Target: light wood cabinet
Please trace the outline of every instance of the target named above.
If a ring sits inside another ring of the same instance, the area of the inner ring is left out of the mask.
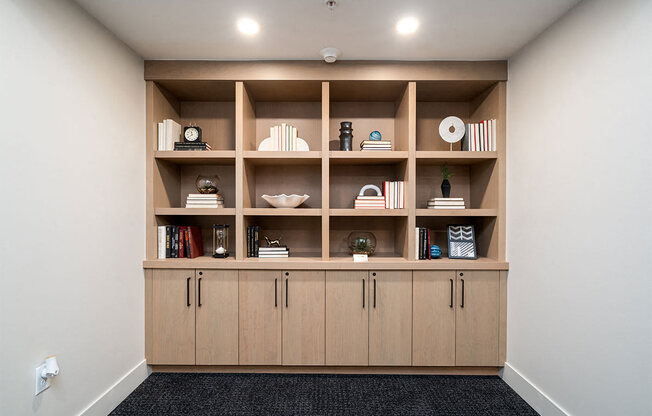
[[[365,366],[369,364],[369,299],[368,271],[326,271],[326,365],[338,365]]]
[[[282,302],[282,361],[283,365],[325,365],[325,271],[312,271],[291,271],[283,273]]]
[[[500,309],[499,282],[499,271],[459,271],[457,275],[457,290],[455,339],[456,351],[455,365],[460,366],[492,366],[503,365],[499,360],[498,352],[499,346],[499,313]]]
[[[196,365],[238,365],[238,270],[198,270],[196,274]]]
[[[455,325],[455,285],[456,275],[455,271],[414,271],[413,276],[413,366],[455,366],[456,334]]]
[[[412,271],[376,271],[371,273],[369,280],[370,284],[369,301],[370,306],[369,319],[369,365],[380,366],[411,366],[412,338]]]
[[[281,305],[280,301],[281,295],[281,272],[264,270],[239,270],[239,365],[281,365]]]
[[[151,337],[151,364],[186,365],[195,364],[195,271],[182,269],[161,269],[153,271],[150,299],[151,311],[150,331]]]
[[[149,364],[160,365],[357,366],[478,367],[500,367],[505,362],[506,272],[483,270],[445,271],[425,270],[404,271],[328,270],[288,270],[153,269],[146,272],[146,356]]]

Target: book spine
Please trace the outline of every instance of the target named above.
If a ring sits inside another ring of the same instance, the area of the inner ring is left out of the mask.
[[[426,230],[427,236],[427,257],[430,261],[432,259],[430,247],[431,243],[430,242],[430,229],[428,229]]]
[[[185,256],[188,258],[192,258],[191,254],[191,250],[189,238],[191,230],[189,228],[185,230],[184,235]]]
[[[246,244],[247,248],[247,257],[252,257],[251,252],[251,226],[248,226],[247,229],[247,236],[246,234],[247,240],[246,240],[247,242]]]
[[[188,230],[187,236],[188,236],[189,256],[190,258],[194,258],[199,256],[199,255],[196,251],[196,245],[195,241],[194,241],[197,237],[194,232],[192,227],[189,227]]]
[[[419,228],[419,260],[423,260],[423,228]]]
[[[185,231],[182,226],[181,228],[180,226],[179,235],[179,256],[177,257],[181,258],[185,257]]]
[[[158,226],[157,229],[157,255],[158,259],[165,259],[166,257],[165,245],[166,243],[166,233],[165,226]]]
[[[175,247],[176,238],[175,231],[175,226],[171,226],[170,249],[171,257],[172,258],[176,258]]]
[[[172,256],[172,249],[171,251],[172,243],[172,226],[167,225],[169,226],[166,226],[166,258],[171,258]]]
[[[423,227],[422,238],[422,257],[424,260],[427,259],[426,251],[427,243],[426,229],[424,228]]]
[[[260,242],[259,238],[260,228],[259,226],[255,226],[254,231],[254,257],[259,257]]]
[[[415,260],[418,260],[419,258],[419,227],[416,227],[415,230]]]

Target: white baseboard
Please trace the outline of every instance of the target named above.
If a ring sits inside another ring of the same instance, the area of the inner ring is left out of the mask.
[[[542,416],[571,416],[567,412],[558,405],[536,386],[508,363],[506,362],[501,376],[504,381],[532,407],[536,411]]]
[[[101,395],[84,410],[80,414],[80,416],[106,416],[148,377],[150,371],[144,359],[121,378]]]

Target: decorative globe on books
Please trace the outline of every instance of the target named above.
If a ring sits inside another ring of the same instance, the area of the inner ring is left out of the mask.
[[[351,254],[365,254],[369,256],[374,254],[376,247],[376,238],[373,233],[369,232],[353,231],[355,232],[350,233],[347,239],[348,241],[348,246]]]
[[[207,176],[199,175],[195,182],[196,187],[199,193],[204,194],[217,194],[219,190],[219,185],[220,179],[218,175],[211,176]]]
[[[372,131],[369,135],[369,140],[376,141],[380,141],[382,137],[381,133],[378,131]]]

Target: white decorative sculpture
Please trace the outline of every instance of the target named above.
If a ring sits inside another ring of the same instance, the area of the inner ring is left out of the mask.
[[[379,187],[375,185],[371,184],[369,184],[362,187],[359,193],[359,196],[364,196],[365,192],[370,189],[375,191],[376,192],[376,196],[382,196],[382,193]]]
[[[270,136],[261,142],[258,147],[258,151],[278,151],[274,147],[274,141]],[[310,151],[309,147],[306,141],[300,138],[297,138],[297,147],[296,151]]]

